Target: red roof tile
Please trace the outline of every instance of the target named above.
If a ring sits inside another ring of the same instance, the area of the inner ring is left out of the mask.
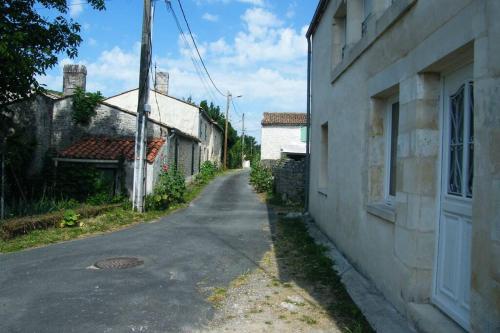
[[[280,125],[291,126],[303,126],[307,125],[307,117],[306,113],[271,113],[265,112],[264,117],[261,124],[264,126]]]
[[[58,157],[80,159],[111,160],[117,160],[122,157],[128,160],[134,160],[134,151],[135,139],[131,138],[119,138],[97,137],[91,137],[80,140],[61,152]],[[158,153],[166,140],[162,138],[154,138],[149,140],[148,139],[147,152],[147,163],[153,163]]]

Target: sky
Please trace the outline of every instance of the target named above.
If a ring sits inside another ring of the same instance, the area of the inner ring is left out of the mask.
[[[202,57],[215,84],[223,93],[230,91],[233,96],[243,96],[234,100],[235,108],[231,105],[230,118],[234,127],[241,132],[241,115],[245,112],[245,127],[248,134],[254,136],[260,143],[260,124],[263,112],[306,112],[307,44],[305,34],[318,1],[306,0],[181,0],[182,4]],[[105,97],[138,87],[138,80],[143,7],[143,0],[106,0],[106,11],[95,11],[82,0],[69,0],[71,4],[68,16],[82,25],[82,41],[77,59],[69,59],[64,55],[59,56],[59,65],[48,71],[46,76],[38,79],[50,89],[62,91],[62,68],[64,64],[77,63],[87,65],[87,91],[101,91]],[[205,75],[202,80],[192,61],[193,52],[183,39],[164,0],[156,0],[155,5],[153,31],[153,62],[158,71],[169,71],[170,79],[169,95],[179,98],[191,97],[196,104],[205,99],[211,101],[225,111],[227,99],[216,91]],[[171,4],[182,25],[182,29],[187,32],[177,0],[172,0]],[[44,12],[48,16],[54,13]],[[191,40],[188,34],[185,40]]]

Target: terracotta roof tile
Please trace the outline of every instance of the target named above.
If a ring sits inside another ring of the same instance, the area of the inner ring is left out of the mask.
[[[114,160],[118,160],[122,157],[130,161],[134,159],[134,152],[135,138],[119,138],[97,137],[89,137],[76,142],[61,152],[58,157],[78,159]],[[153,163],[158,153],[166,141],[164,138],[154,138],[149,140],[148,139],[147,154],[146,158],[148,163]]]
[[[264,117],[261,123],[264,126],[280,125],[291,126],[302,126],[307,125],[307,113],[271,113],[265,112]]]

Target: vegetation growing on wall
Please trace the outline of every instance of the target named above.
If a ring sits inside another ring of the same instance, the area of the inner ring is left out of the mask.
[[[102,94],[98,91],[95,93],[86,92],[80,88],[76,88],[73,96],[72,97],[73,102],[72,115],[73,123],[84,126],[88,126],[93,118],[96,114],[96,108],[99,103],[103,100]]]

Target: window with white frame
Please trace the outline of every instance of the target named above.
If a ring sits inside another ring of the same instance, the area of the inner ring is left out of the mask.
[[[397,98],[392,98],[388,100],[388,105],[385,120],[385,137],[386,141],[385,158],[385,173],[384,192],[385,202],[390,205],[394,203],[396,195],[396,186],[397,164],[397,148],[399,125],[399,102]]]

